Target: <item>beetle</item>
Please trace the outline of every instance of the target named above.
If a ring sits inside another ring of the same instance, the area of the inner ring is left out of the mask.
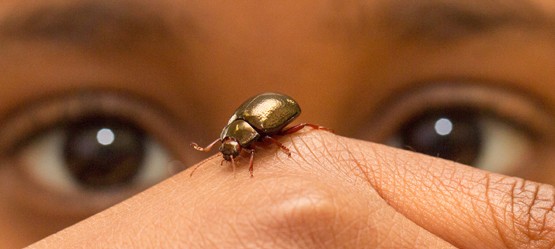
[[[307,123],[303,123],[284,129],[289,124],[300,115],[301,111],[300,107],[296,101],[287,95],[269,92],[260,94],[249,99],[239,106],[230,119],[222,131],[220,137],[206,147],[201,147],[195,143],[190,143],[195,150],[206,152],[210,151],[213,146],[219,142],[221,143],[219,150],[222,154],[225,161],[231,161],[234,172],[235,170],[235,159],[244,151],[250,153],[249,169],[251,177],[253,177],[253,163],[256,143],[263,142],[270,142],[277,145],[281,150],[289,156],[291,156],[289,149],[273,137],[280,136],[294,133],[307,126],[317,129],[327,130],[333,132],[332,130],[319,125]],[[198,167],[198,166],[191,172],[191,176]]]

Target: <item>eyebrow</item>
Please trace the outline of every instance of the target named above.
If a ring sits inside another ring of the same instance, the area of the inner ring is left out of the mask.
[[[124,2],[112,3],[108,1],[86,1],[82,2],[63,5],[48,5],[35,8],[23,13],[18,12],[0,21],[0,40],[33,41],[63,43],[91,49],[102,50],[111,48],[120,50],[128,48],[141,43],[148,42],[153,43],[165,41],[175,37],[167,22],[160,16],[140,6]]]
[[[539,9],[526,1],[516,0],[501,0],[485,1],[481,0],[457,1],[433,0],[399,0],[397,1],[390,1],[382,15],[386,27],[398,33],[400,37],[408,40],[421,39],[436,41],[453,41],[477,35],[490,33],[508,28],[518,28],[529,31],[541,29],[551,33],[555,32],[555,22]]]

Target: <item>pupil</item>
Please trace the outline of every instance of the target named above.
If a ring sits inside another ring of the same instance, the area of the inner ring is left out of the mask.
[[[68,170],[74,179],[84,187],[91,188],[104,188],[111,187],[128,183],[133,180],[141,168],[143,163],[145,151],[144,138],[144,133],[139,129],[130,123],[122,120],[106,118],[96,118],[87,118],[71,124],[65,129],[67,131],[64,143],[64,157]]]
[[[401,143],[403,147],[413,150],[417,152],[450,160],[469,165],[474,164],[477,160],[481,150],[482,142],[482,132],[478,119],[475,114],[468,111],[457,109],[452,109],[427,113],[414,118],[401,129]]]

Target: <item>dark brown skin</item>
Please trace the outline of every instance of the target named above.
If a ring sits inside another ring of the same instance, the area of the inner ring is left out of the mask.
[[[491,173],[441,160],[405,152],[366,142],[346,138],[322,131],[307,131],[287,137],[285,145],[294,150],[291,158],[272,150],[263,150],[257,156],[256,176],[249,179],[246,167],[240,167],[235,178],[230,169],[219,168],[220,156],[214,156],[202,162],[203,167],[192,177],[184,172],[116,206],[37,244],[32,248],[117,247],[155,247],[161,245],[196,248],[274,247],[283,248],[334,248],[387,247],[452,248],[453,246],[465,248],[550,248],[555,237],[553,213],[547,209],[553,201],[554,190],[551,186]]]
[[[496,1],[396,0],[340,1],[242,1],[50,0],[37,2],[9,0],[0,2],[0,186],[0,248],[17,248],[39,241],[34,248],[127,248],[131,247],[222,248],[334,248],[383,247],[390,248],[552,248],[555,244],[554,190],[555,92],[555,2],[549,0]],[[56,132],[41,134],[49,126],[60,128],[85,110],[124,119],[143,129],[160,161],[144,165],[145,181],[125,184],[111,191],[85,191],[64,178],[64,161],[54,158],[60,146]],[[248,175],[248,157],[240,157],[235,176],[219,154],[202,161],[206,155],[187,146],[193,141],[206,145],[216,138],[237,106],[253,95],[270,91],[286,93],[298,101],[304,113],[294,123],[313,122],[336,130],[336,134],[307,128],[277,139],[292,151],[289,157],[273,144],[257,149],[253,179]],[[462,122],[465,132],[480,131],[478,153],[466,139],[455,146],[473,159],[469,166],[397,148],[409,148],[403,143],[409,135],[425,134],[427,125],[443,115],[454,114],[456,130]],[[198,165],[202,165],[191,178],[190,171]]]

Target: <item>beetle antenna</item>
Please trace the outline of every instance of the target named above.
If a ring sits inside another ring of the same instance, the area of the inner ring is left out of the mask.
[[[194,149],[200,151],[205,152],[209,152],[216,143],[220,141],[220,139],[219,138],[207,146],[203,148],[204,147],[200,147],[197,143],[192,142],[191,145]]]
[[[197,165],[196,165],[194,169],[191,171],[190,176],[191,178],[192,176],[197,169],[204,164],[199,164]]]

